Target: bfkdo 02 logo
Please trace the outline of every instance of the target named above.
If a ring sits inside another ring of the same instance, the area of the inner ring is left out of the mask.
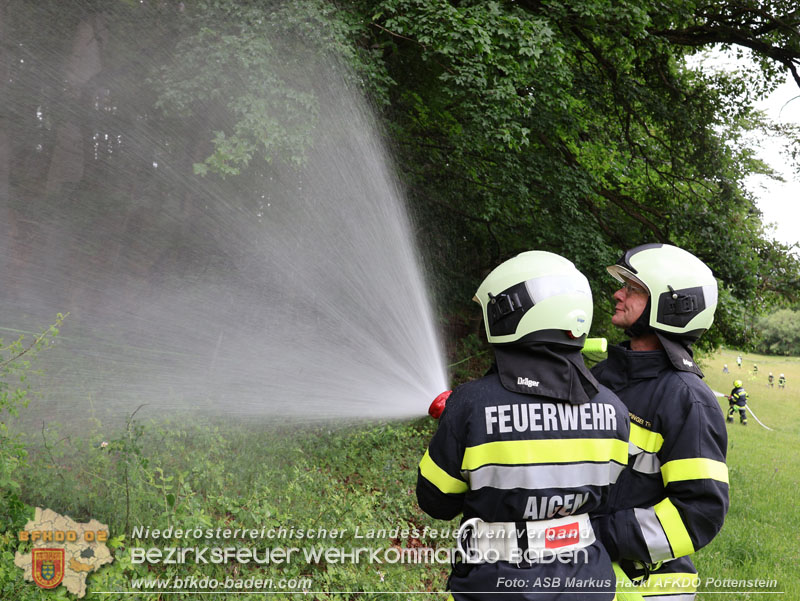
[[[87,593],[86,579],[88,575],[114,560],[113,552],[105,543],[110,542],[108,527],[94,519],[86,523],[76,522],[67,516],[61,515],[51,510],[36,507],[34,516],[18,534],[20,545],[14,556],[14,565],[24,570],[24,579],[33,582],[42,589],[53,589],[62,586],[80,599]],[[33,544],[29,550],[27,542]]]
[[[34,543],[38,541],[47,542],[67,542],[72,543],[76,542],[80,539],[86,543],[99,542],[103,543],[107,541],[109,535],[107,530],[85,530],[81,533],[75,530],[24,530],[19,532],[18,537],[21,542],[30,541]]]
[[[65,550],[62,548],[36,548],[32,550],[32,576],[35,583],[40,587],[46,589],[52,589],[58,586],[62,582],[65,572]]]

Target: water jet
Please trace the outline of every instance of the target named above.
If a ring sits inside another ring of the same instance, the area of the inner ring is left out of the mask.
[[[370,109],[338,62],[328,61],[324,81],[318,65],[301,79],[312,80],[317,105],[302,164],[274,160],[242,177],[198,176],[189,171],[197,157],[178,156],[181,146],[194,147],[184,131],[155,132],[155,125],[122,126],[123,121],[147,117],[133,109],[139,83],[106,74],[100,67],[83,77],[79,69],[70,71],[80,98],[64,105],[109,113],[102,118],[94,112],[88,126],[76,112],[54,110],[35,95],[45,86],[33,64],[16,75],[29,86],[10,90],[15,112],[37,126],[47,122],[55,133],[44,140],[22,139],[12,149],[12,165],[50,162],[46,187],[11,177],[0,206],[5,216],[0,227],[1,327],[33,331],[49,323],[57,312],[70,312],[56,345],[41,357],[42,377],[35,383],[39,393],[26,412],[40,420],[69,422],[88,418],[118,423],[143,402],[148,415],[192,412],[259,419],[390,418],[424,415],[431,398],[448,386],[436,327],[401,187]]]

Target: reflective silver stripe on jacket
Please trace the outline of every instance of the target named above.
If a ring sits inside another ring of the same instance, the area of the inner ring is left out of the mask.
[[[666,535],[656,514],[654,508],[634,508],[634,514],[639,525],[650,555],[651,562],[657,562],[672,557],[672,551]]]
[[[635,457],[632,465],[632,469],[640,473],[651,474],[660,474],[661,463],[656,454],[643,451]]]
[[[467,479],[472,490],[488,487],[505,490],[509,490],[518,488],[532,490],[550,488],[575,488],[588,485],[606,486],[615,482],[626,466],[613,462],[607,463],[588,463],[549,465],[530,465],[514,466],[492,465],[484,466],[470,472],[463,472],[463,476]]]
[[[660,473],[661,463],[657,456],[658,454],[645,451],[640,448],[633,443],[629,443],[629,455],[635,457],[631,465],[632,469],[640,473],[651,474],[655,474]]]

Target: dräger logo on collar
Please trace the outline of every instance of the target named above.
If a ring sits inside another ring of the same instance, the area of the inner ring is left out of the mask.
[[[518,385],[524,385],[530,388],[531,387],[538,387],[539,385],[539,381],[530,380],[529,378],[518,377],[517,382]]]
[[[693,363],[690,361],[686,359],[683,359],[683,363],[688,367],[693,367]]]

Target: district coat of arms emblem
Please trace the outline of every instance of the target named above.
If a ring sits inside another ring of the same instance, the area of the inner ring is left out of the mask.
[[[34,548],[32,551],[32,576],[35,583],[40,587],[46,589],[51,589],[56,587],[62,582],[65,572],[65,549],[61,548]]]

